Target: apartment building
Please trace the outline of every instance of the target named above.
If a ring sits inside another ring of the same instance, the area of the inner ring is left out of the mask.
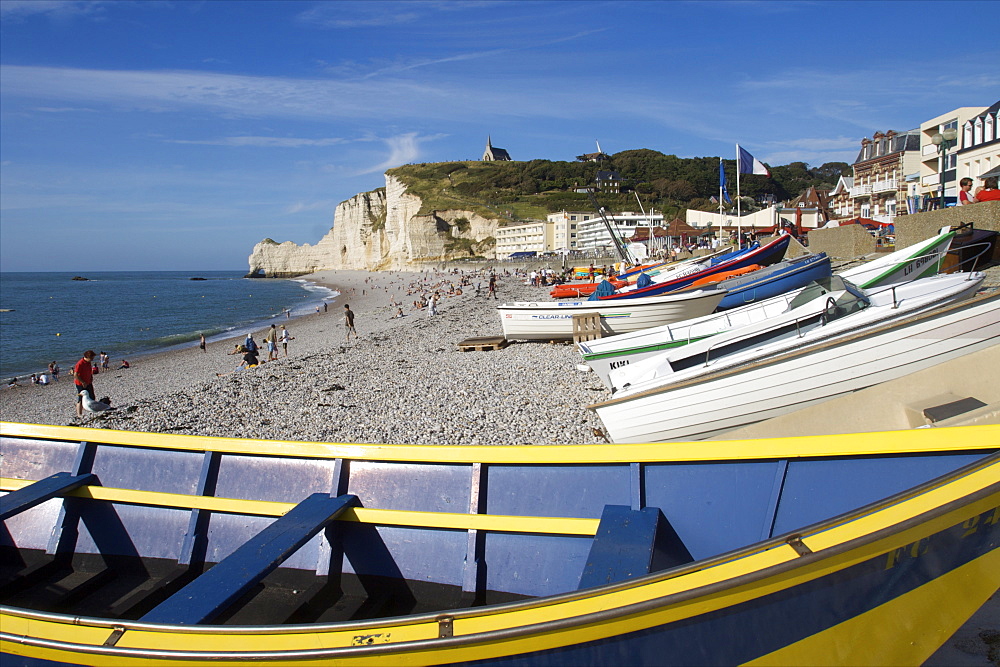
[[[959,129],[959,146],[956,152],[956,178],[958,182],[965,177],[974,178],[976,188],[983,183],[976,181],[983,174],[1000,166],[1000,100],[987,109],[964,122]]]
[[[890,223],[895,217],[906,212],[907,175],[917,173],[920,169],[922,130],[914,129],[904,132],[889,131],[875,133],[872,138],[864,138],[861,142],[861,149],[853,165],[853,184],[850,191],[852,213],[849,217],[862,217]]]
[[[921,158],[919,167],[920,179],[913,187],[910,196],[920,198],[919,210],[926,210],[940,206],[942,194],[946,205],[952,205],[956,202],[959,179],[969,174],[958,175],[959,154],[964,151],[969,157],[969,169],[977,158],[972,155],[977,152],[974,142],[975,119],[984,115],[987,107],[961,107],[922,123],[920,127],[920,152]],[[966,137],[964,129],[971,126],[973,130],[971,136]]]
[[[560,250],[579,250],[579,227],[583,222],[596,218],[600,220],[596,213],[563,211],[548,215],[545,221],[533,220],[518,224],[508,225],[498,228],[496,232],[496,258],[505,258],[516,252],[550,252]]]

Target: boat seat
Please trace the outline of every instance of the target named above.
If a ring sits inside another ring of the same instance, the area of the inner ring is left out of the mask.
[[[345,510],[359,504],[357,496],[347,494],[335,497],[315,492],[196,579],[154,608],[141,618],[142,622],[173,624],[197,624],[211,621],[250,589],[256,585]]]
[[[99,484],[97,476],[93,474],[74,475],[68,472],[59,472],[22,488],[7,494],[0,499],[0,521],[5,521],[9,518],[49,500],[53,498],[62,496],[82,486]]]
[[[674,529],[659,508],[651,507],[635,510],[628,506],[606,505],[603,512],[578,588],[583,589],[626,580],[691,562],[693,558]]]

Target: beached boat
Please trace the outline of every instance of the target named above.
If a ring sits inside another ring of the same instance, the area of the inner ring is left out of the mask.
[[[600,300],[616,300],[648,297],[684,289],[690,286],[696,281],[717,274],[752,265],[767,266],[781,261],[788,247],[791,237],[787,235],[781,235],[764,245],[722,256],[701,270],[677,277],[670,274],[663,274],[652,276],[650,285],[641,280],[632,285],[623,288],[610,295],[599,297]]]
[[[612,369],[627,365],[721,332],[761,321],[782,314],[811,300],[818,294],[843,289],[824,280],[745,306],[730,309],[723,315],[711,315],[637,332],[580,343],[579,348],[585,362],[596,371],[606,385],[611,386],[607,376]],[[897,284],[933,274],[931,268],[939,267],[941,257],[947,252],[954,234],[945,228],[939,235],[864,264],[842,271],[838,276],[858,285],[864,285],[871,289],[881,286],[885,280]],[[730,292],[717,309],[732,297]]]
[[[725,295],[723,290],[698,290],[689,292],[629,300],[625,302],[590,300],[576,301],[524,302],[504,303],[498,307],[504,336],[507,340],[573,340],[573,319],[575,315],[596,314],[600,316],[600,326],[604,336],[629,332],[705,315],[712,312]]]
[[[956,234],[947,227],[943,227],[939,234],[926,240],[875,259],[839,274],[865,289],[902,283],[937,274],[942,268],[945,257]]]
[[[616,289],[635,283],[641,274],[649,276],[660,275],[677,277],[704,270],[714,261],[718,261],[723,256],[728,256],[740,251],[732,251],[724,249],[709,254],[674,262],[660,262],[644,265],[619,273],[611,283]],[[588,296],[594,292],[601,283],[597,282],[584,283],[580,282],[569,282],[554,287],[550,292],[551,298],[577,298]]]
[[[838,276],[832,276],[826,279],[815,281],[802,289],[776,296],[759,303],[662,326],[576,343],[583,360],[608,388],[612,387],[609,375],[613,370],[641,362],[715,335],[768,321],[794,312],[797,319],[808,311],[812,316],[826,311],[828,295],[852,305],[859,301],[861,291]]]
[[[609,437],[616,442],[654,442],[703,439],[887,381],[1000,343],[1000,293],[970,299],[930,309],[909,318],[895,318],[882,325],[858,330],[800,349],[794,337],[785,341],[784,349],[789,351],[755,359],[752,351],[727,355],[724,350],[707,346],[697,354],[681,354],[660,360],[655,358],[632,366],[631,381],[609,400],[589,406],[599,414]],[[727,342],[739,347],[744,340],[730,336]],[[682,348],[685,353],[691,347],[715,341],[711,338]],[[622,381],[615,370],[610,374],[612,384]],[[864,315],[867,309],[843,319]],[[936,276],[923,281],[950,277]],[[713,358],[726,361],[717,365]],[[733,362],[741,358],[742,366]]]
[[[4,471],[0,651],[29,659],[91,665],[219,664],[414,665],[744,664],[921,664],[1000,586],[1000,426],[977,426],[852,435],[658,446],[428,447],[257,441],[0,423]]]
[[[846,281],[840,281],[842,289],[764,321],[733,329],[642,361],[635,362],[610,371],[609,380],[613,392],[618,388],[634,391],[649,389],[657,384],[689,379],[712,372],[757,361],[794,348],[799,351],[888,322],[896,321],[973,296],[985,279],[984,273],[973,273],[933,276],[903,284],[863,291]]]
[[[830,277],[832,273],[830,258],[824,253],[806,255],[778,262],[769,266],[756,269],[743,274],[712,283],[713,288],[726,290],[727,294],[717,307],[717,311],[727,310],[761,302],[776,296],[800,289],[815,281]]]

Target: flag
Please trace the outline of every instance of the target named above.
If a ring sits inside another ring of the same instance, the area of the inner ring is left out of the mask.
[[[721,197],[728,203],[732,203],[728,194],[726,186],[726,181],[724,169],[724,163],[720,157],[719,169],[720,187]]]
[[[763,164],[742,148],[737,145],[738,155],[738,169],[739,173],[750,174],[757,174],[771,176],[768,170]]]

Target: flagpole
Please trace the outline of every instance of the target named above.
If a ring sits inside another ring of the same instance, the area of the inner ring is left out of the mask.
[[[740,190],[740,160],[739,145],[736,143],[736,167],[737,189],[737,208],[738,230],[738,248],[742,248],[741,215]]]

